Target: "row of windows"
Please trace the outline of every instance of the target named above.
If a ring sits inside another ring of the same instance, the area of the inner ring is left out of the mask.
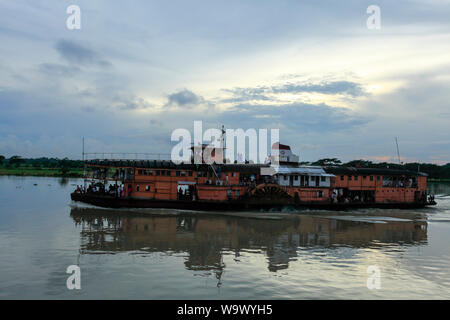
[[[353,181],[358,181],[358,177],[360,177],[356,175],[354,176],[349,175],[348,177],[348,181],[352,181],[353,178],[355,180]],[[343,175],[341,175],[340,178],[341,181],[343,181],[345,180],[345,176]],[[374,181],[374,176],[369,176],[370,181]],[[380,181],[382,177],[378,176],[376,178],[377,181]],[[363,176],[363,179],[367,179],[367,176]]]
[[[296,175],[292,176],[294,177],[293,179],[294,181],[298,181],[300,176]],[[326,182],[326,177],[322,176],[320,178],[321,183],[322,182]],[[285,175],[284,174],[283,178],[286,182],[287,181],[289,180],[289,176]],[[316,180],[316,176],[311,176],[310,179],[310,181],[314,181]]]
[[[138,170],[138,175],[142,175],[153,176],[153,175],[160,176],[172,176],[172,172],[174,171],[166,170]],[[191,171],[175,171],[175,175],[178,176],[193,176],[193,172]]]
[[[153,176],[153,175],[160,176],[172,176],[174,171],[168,170],[138,170],[138,175],[142,175]],[[193,171],[175,171],[175,176],[193,176]],[[198,177],[213,177],[214,174],[210,172],[204,172],[200,171],[196,173]],[[232,177],[236,177],[236,172],[232,172],[231,175]]]

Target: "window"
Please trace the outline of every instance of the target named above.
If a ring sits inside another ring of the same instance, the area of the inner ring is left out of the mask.
[[[311,176],[310,179],[311,181],[315,181],[315,177],[313,176]]]
[[[352,176],[348,176],[348,180],[351,181],[352,181]]]
[[[136,191],[139,191],[139,185],[136,186]]]
[[[317,193],[317,197],[320,198],[324,197],[323,196],[323,191],[318,191]]]
[[[380,176],[377,176],[377,181],[380,181]]]
[[[344,181],[345,177],[344,175],[341,175],[340,178],[341,181]]]
[[[182,177],[186,176],[186,172],[185,171],[181,171],[181,176],[184,176]]]
[[[162,175],[161,174],[160,170],[156,170],[156,175],[158,176]]]
[[[239,190],[235,190],[235,196],[238,197],[239,195]]]
[[[153,170],[146,170],[146,174],[152,176],[153,174]]]
[[[298,176],[294,176],[294,180],[297,181],[298,181],[299,176],[298,178]]]
[[[146,175],[147,175],[148,170],[147,172],[147,170],[143,170],[143,174]]]
[[[180,171],[176,171],[176,176],[180,176]]]
[[[358,176],[354,176],[356,182],[357,180],[358,182]]]
[[[142,170],[138,170],[138,175],[142,175],[143,173],[143,171]]]
[[[326,177],[322,176],[321,177],[321,182],[326,182]]]
[[[148,184],[145,189],[145,191],[148,191],[146,192],[150,191],[150,187]]]
[[[236,177],[236,172],[233,172],[232,175],[232,177]]]
[[[189,176],[193,176],[193,172],[191,171],[189,171],[188,174]]]
[[[374,179],[374,177],[372,176],[370,176],[370,181],[373,181]]]

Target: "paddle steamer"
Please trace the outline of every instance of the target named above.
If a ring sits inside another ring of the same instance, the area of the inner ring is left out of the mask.
[[[266,164],[238,163],[228,163],[224,158],[223,149],[217,148],[208,151],[213,160],[196,164],[192,156],[191,163],[177,163],[167,160],[131,160],[97,159],[85,161],[85,184],[70,195],[72,200],[103,207],[118,208],[169,208],[199,210],[230,210],[279,209],[286,206],[298,208],[340,209],[369,207],[386,208],[419,208],[435,204],[434,199],[427,195],[427,174],[407,170],[334,166],[307,166],[299,165],[298,156],[294,155],[289,146],[277,143],[272,146],[272,155]],[[202,146],[202,151],[207,151],[208,146]]]

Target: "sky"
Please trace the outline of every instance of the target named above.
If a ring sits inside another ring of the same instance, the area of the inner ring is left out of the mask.
[[[169,154],[175,143],[171,141],[171,133],[179,127],[193,131],[194,121],[203,121],[203,128],[260,129],[279,128],[281,143],[289,144],[302,161],[313,161],[327,156],[343,160],[364,159],[375,161],[398,161],[394,137],[398,137],[401,160],[405,162],[417,161],[444,164],[450,161],[450,0],[399,0],[395,1],[271,0],[182,1],[114,0],[79,1],[43,0],[0,0],[0,156],[81,158],[83,136],[86,152],[133,152]],[[66,22],[70,15],[66,11],[71,4],[79,6],[81,14],[80,29],[68,29]],[[371,4],[380,7],[380,29],[368,29],[367,22],[371,14],[366,11]]]

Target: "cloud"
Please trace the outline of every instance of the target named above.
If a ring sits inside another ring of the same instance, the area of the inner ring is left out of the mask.
[[[147,109],[153,107],[153,105],[149,103],[142,98],[135,98],[135,99],[121,103],[119,106],[120,109],[125,110],[138,110]]]
[[[232,94],[232,97],[230,98],[221,99],[221,102],[226,103],[236,103],[250,101],[255,100],[264,101],[268,101],[273,99],[263,93],[270,91],[268,87],[259,86],[261,87],[247,88],[241,88],[239,87],[231,89],[222,89],[223,92],[230,93]]]
[[[176,92],[172,94],[168,95],[168,101],[166,105],[169,106],[177,106],[181,107],[186,106],[192,106],[200,104],[205,102],[204,98],[202,97],[197,95],[191,91],[184,89],[184,90]]]
[[[285,93],[295,94],[308,93],[318,93],[328,95],[342,95],[355,98],[366,94],[361,84],[350,81],[333,81],[311,82],[302,81],[304,82],[289,83],[279,84],[281,85],[266,86],[248,87],[246,88],[238,87],[231,89],[222,89],[223,92],[231,94],[233,96],[219,100],[224,103],[234,103],[250,101],[277,101],[277,95]]]
[[[104,0],[83,2],[82,9],[87,15],[97,12],[94,26],[91,20],[83,20],[81,30],[70,31],[65,28],[65,4],[47,0],[37,3],[26,1],[0,1],[1,22],[0,83],[0,153],[17,153],[30,156],[78,156],[80,136],[97,141],[90,144],[98,150],[162,152],[171,148],[170,133],[176,127],[192,128],[193,120],[203,120],[205,129],[222,125],[232,128],[279,128],[283,142],[302,147],[302,160],[313,160],[327,156],[351,159],[369,156],[396,154],[393,137],[398,135],[402,157],[424,159],[449,159],[449,54],[449,2],[433,0],[381,0],[382,30],[374,31],[366,28],[366,4],[356,0],[343,3],[329,0],[314,4],[290,0],[281,5],[272,1],[260,1],[250,4],[237,1],[191,3],[176,0],[176,5],[138,0],[134,6]]]
[[[59,40],[56,44],[55,48],[59,53],[67,62],[78,65],[85,65],[83,66],[92,65],[96,65],[102,67],[108,67],[112,65],[110,62],[102,58],[101,55],[94,51],[93,50],[71,41],[65,40]]]
[[[43,63],[39,65],[39,70],[44,73],[51,76],[69,76],[79,72],[80,70],[81,69],[76,66],[68,66],[60,64],[52,63]]]
[[[312,132],[321,133],[335,132],[345,130],[351,130],[355,127],[367,124],[370,121],[363,115],[356,113],[345,108],[332,107],[325,104],[318,105],[302,103],[291,103],[293,104],[273,105],[262,105],[240,104],[231,109],[226,111],[220,116],[228,119],[235,125],[241,124],[245,127],[247,123],[253,123],[265,128],[272,127],[282,128],[286,131],[294,132],[297,134],[304,132]],[[235,116],[239,113],[239,117]]]
[[[297,84],[287,84],[280,86],[275,86],[271,88],[273,93],[309,93],[336,94],[342,94],[351,96],[355,97],[364,94],[364,91],[361,85],[357,83],[349,81],[336,81],[332,82],[311,83]]]

